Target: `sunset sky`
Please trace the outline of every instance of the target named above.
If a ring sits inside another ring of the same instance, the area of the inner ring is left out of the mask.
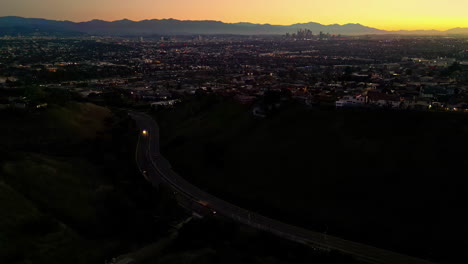
[[[170,18],[188,20],[218,20],[226,22],[242,22],[263,23],[287,25],[296,23],[315,22],[326,24],[332,24],[359,23],[364,25],[388,30],[405,29],[411,30],[422,29],[434,29],[443,30],[456,27],[468,27],[468,0],[447,0],[443,1],[427,0],[285,0],[0,0],[0,16],[18,16],[43,18],[59,20],[86,21],[94,19],[99,19],[111,21],[125,18],[133,20],[156,19]]]

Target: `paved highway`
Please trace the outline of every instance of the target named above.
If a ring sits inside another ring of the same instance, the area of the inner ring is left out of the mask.
[[[425,264],[434,263],[428,261],[382,249],[346,240],[336,237],[304,229],[277,221],[239,207],[213,196],[203,191],[185,180],[173,171],[169,162],[161,156],[159,145],[159,129],[157,123],[147,114],[135,112],[131,112],[130,115],[136,122],[141,131],[136,151],[136,161],[144,177],[156,187],[163,181],[169,185],[177,192],[201,207],[207,208],[211,213],[223,216],[258,229],[266,231],[287,239],[327,250],[336,250],[353,256],[358,259],[368,263],[383,264]]]

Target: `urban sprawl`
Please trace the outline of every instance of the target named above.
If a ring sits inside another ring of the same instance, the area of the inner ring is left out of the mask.
[[[135,104],[144,104],[156,107],[178,103],[186,94],[209,93],[230,98],[244,104],[252,105],[254,114],[262,116],[268,111],[259,107],[267,95],[276,94],[282,99],[295,100],[301,104],[347,108],[353,107],[435,111],[468,111],[468,38],[458,37],[420,37],[374,36],[346,37],[300,30],[296,33],[283,36],[167,36],[128,38],[104,37],[62,38],[48,37],[0,37],[0,89],[7,91],[28,87],[36,87],[40,89],[58,89],[78,94],[83,98],[98,101],[111,95],[117,95]],[[20,96],[5,92],[0,98],[0,108],[28,108],[35,109],[48,106],[45,102],[26,94]]]

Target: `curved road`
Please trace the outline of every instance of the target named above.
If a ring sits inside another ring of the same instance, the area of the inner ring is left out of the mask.
[[[200,207],[209,208],[211,212],[217,214],[233,219],[233,220],[274,234],[287,239],[301,243],[328,250],[336,250],[353,256],[358,259],[368,263],[383,264],[425,264],[434,263],[428,261],[382,249],[354,242],[293,226],[271,219],[239,207],[222,200],[207,193],[186,181],[172,170],[170,163],[161,156],[159,146],[159,129],[157,123],[147,114],[135,112],[128,113],[136,122],[141,131],[146,130],[147,134],[140,133],[136,153],[136,161],[144,177],[154,185],[158,186],[162,181],[171,186],[174,190],[200,206]]]

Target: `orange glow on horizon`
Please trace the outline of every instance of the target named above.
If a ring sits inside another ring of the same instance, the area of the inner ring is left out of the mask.
[[[147,19],[158,19],[171,18],[183,20],[216,20],[229,23],[246,22],[265,24],[288,25],[298,23],[316,22],[323,24],[335,24],[358,23],[366,26],[389,30],[444,30],[457,27],[468,27],[468,0],[447,0],[442,2],[427,0],[332,0],[227,0],[173,0],[169,1],[157,0],[43,0],[2,0],[2,8],[0,12],[0,16],[9,16],[14,15],[28,17],[36,17],[59,20],[86,21],[97,19],[112,21],[126,18],[135,21]]]

